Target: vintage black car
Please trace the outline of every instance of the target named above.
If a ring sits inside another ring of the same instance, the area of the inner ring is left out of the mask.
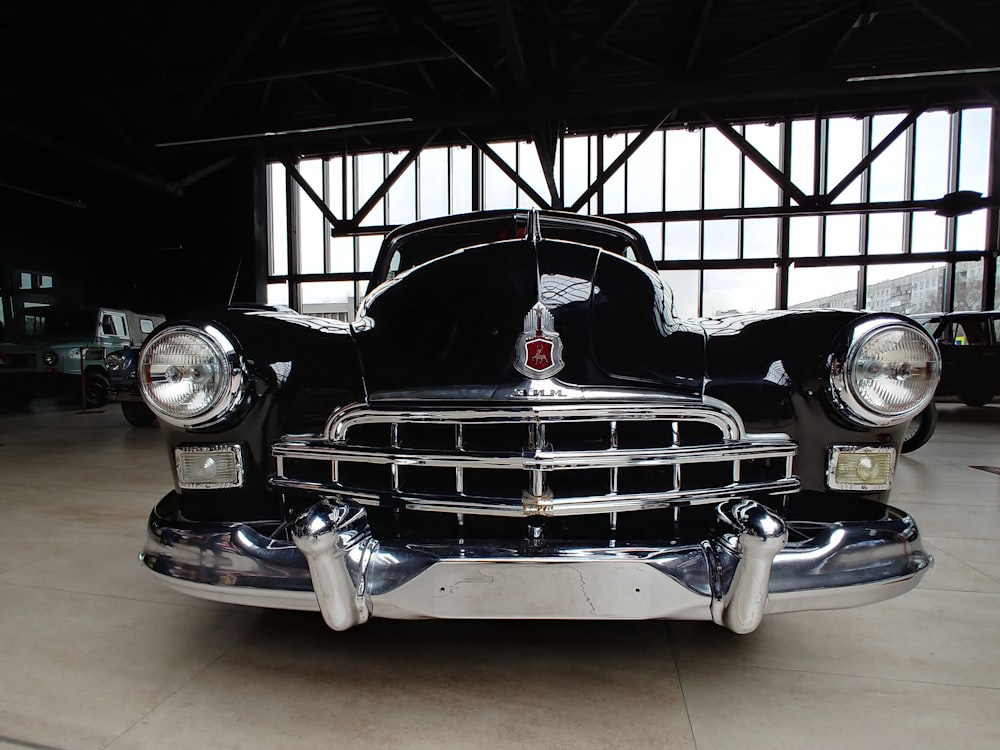
[[[908,514],[887,504],[903,429],[933,396],[940,364],[935,344],[920,326],[903,316],[842,311],[783,312],[692,322],[679,321],[642,236],[627,226],[604,218],[509,210],[448,217],[402,227],[386,237],[356,321],[351,324],[249,306],[162,326],[145,342],[139,359],[140,388],[161,424],[173,465],[174,487],[152,511],[142,563],[179,591],[218,601],[321,612],[330,627],[341,631],[371,618],[514,618],[683,619],[713,621],[741,634],[755,630],[765,613],[852,606],[883,600],[912,589],[932,563]]]

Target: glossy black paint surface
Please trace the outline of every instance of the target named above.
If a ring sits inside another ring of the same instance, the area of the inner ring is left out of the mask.
[[[669,296],[657,275],[625,259],[593,248],[554,240],[542,240],[538,248],[523,238],[463,250],[415,268],[385,285],[368,298],[357,339],[369,392],[374,393],[420,387],[513,385],[525,379],[514,368],[515,344],[524,327],[524,317],[540,298],[550,310],[563,343],[564,369],[555,376],[562,382],[581,385],[645,385],[696,396],[702,388],[704,337],[699,329],[683,327],[669,319]]]

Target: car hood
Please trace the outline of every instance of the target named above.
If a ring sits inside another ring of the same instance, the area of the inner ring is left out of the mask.
[[[466,388],[478,398],[495,390],[497,394],[540,382],[522,375],[515,366],[529,314],[540,301],[551,315],[551,329],[561,337],[563,368],[550,376],[563,385],[648,387],[688,395],[701,395],[704,383],[705,337],[701,329],[680,324],[671,316],[671,295],[655,272],[617,255],[589,246],[555,240],[509,240],[461,250],[417,267],[381,286],[366,299],[355,327],[355,338],[368,392],[373,397],[418,389]]]

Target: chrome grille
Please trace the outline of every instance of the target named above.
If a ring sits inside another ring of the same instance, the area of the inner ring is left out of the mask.
[[[389,404],[349,406],[332,415],[322,436],[287,436],[273,446],[278,468],[270,483],[278,489],[342,495],[355,502],[426,511],[504,516],[557,516],[646,510],[712,502],[759,493],[779,494],[797,491],[799,484],[791,471],[796,445],[783,434],[745,435],[738,417],[722,402],[664,401],[502,405],[458,407],[446,402],[422,403],[412,408]]]

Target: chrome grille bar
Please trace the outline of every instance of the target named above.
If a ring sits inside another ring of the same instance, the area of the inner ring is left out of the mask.
[[[424,511],[497,516],[563,516],[609,512],[611,529],[617,527],[617,513],[707,503],[759,493],[780,494],[798,491],[799,481],[791,474],[796,445],[784,434],[746,435],[738,415],[722,401],[654,398],[590,403],[488,404],[484,406],[458,406],[446,401],[426,402],[412,408],[398,404],[352,405],[332,414],[322,435],[287,436],[273,446],[279,472],[268,480],[276,489],[339,497],[356,503]],[[330,480],[291,476],[301,462],[330,463]],[[421,470],[453,471],[454,493],[433,476]],[[388,466],[386,474],[362,474],[346,473],[349,466]],[[518,473],[523,477],[521,497],[512,496]],[[587,476],[589,469],[604,472],[605,482]],[[498,471],[496,487],[489,476],[469,471]],[[729,467],[695,470],[700,465],[728,463]],[[753,472],[743,476],[746,461],[755,461]],[[563,483],[560,473],[579,471]],[[502,425],[523,426],[523,433]],[[596,432],[586,424],[604,424]],[[352,443],[354,428],[363,428]],[[663,480],[656,469],[667,469]]]
[[[459,455],[444,453],[420,453],[403,449],[388,451],[371,448],[342,448],[320,441],[291,441],[274,444],[273,453],[276,457],[310,460],[325,459],[334,461],[406,466],[420,466],[445,468],[514,469],[537,472],[577,469],[594,469],[708,463],[735,461],[743,459],[786,458],[790,449],[794,452],[794,444],[786,441],[772,443],[743,441],[724,444],[720,446],[699,446],[684,448],[669,447],[655,450],[620,450],[614,453],[598,451],[538,451],[521,454],[495,454],[467,452]]]

